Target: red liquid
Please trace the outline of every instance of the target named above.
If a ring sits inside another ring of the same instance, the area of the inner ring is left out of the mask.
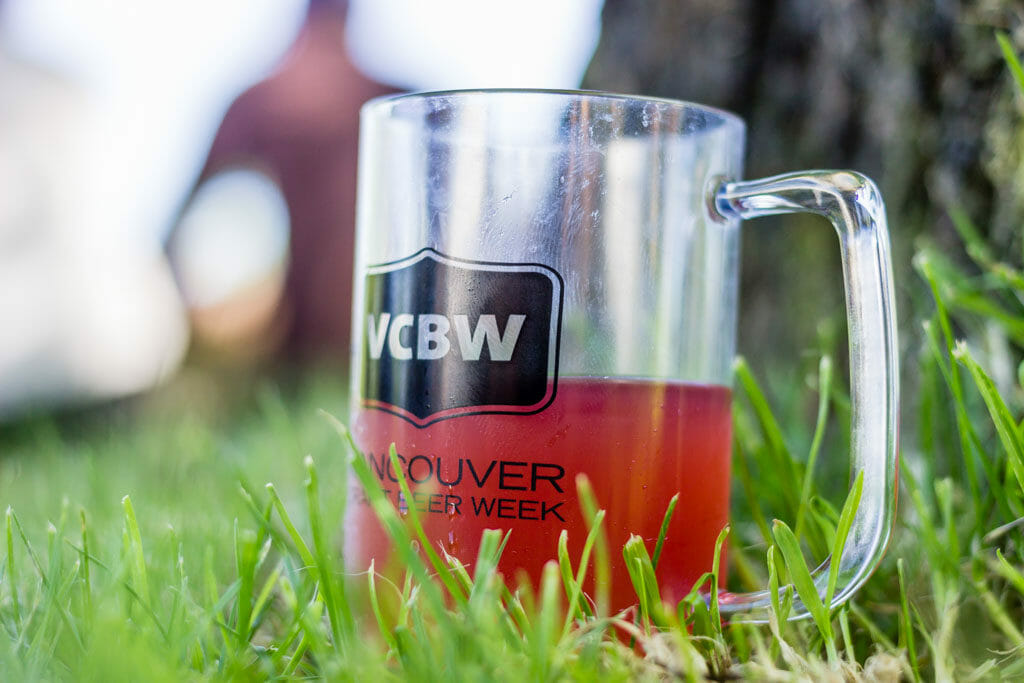
[[[386,454],[391,441],[396,443],[426,534],[442,548],[472,568],[482,530],[489,528],[511,529],[511,536],[498,568],[509,580],[524,569],[536,587],[544,562],[557,558],[557,539],[562,528],[568,529],[570,557],[577,564],[587,532],[576,496],[575,477],[580,472],[588,475],[605,517],[612,562],[612,609],[621,609],[637,602],[620,551],[632,532],[641,536],[652,554],[668,502],[676,492],[680,495],[657,571],[664,599],[681,599],[703,573],[711,569],[716,538],[728,519],[731,442],[730,391],[726,387],[636,380],[560,378],[554,403],[537,415],[484,415],[455,417],[421,428],[381,410],[363,409],[353,419],[353,433],[390,500],[402,509],[411,503],[402,499]],[[352,570],[365,570],[373,557],[378,568],[385,567],[391,546],[369,506],[357,496],[348,513],[346,558]]]

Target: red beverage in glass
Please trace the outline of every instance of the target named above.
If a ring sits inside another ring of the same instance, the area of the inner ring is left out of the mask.
[[[728,517],[731,440],[730,391],[727,387],[646,380],[566,377],[558,380],[554,402],[535,415],[469,415],[439,421],[421,428],[393,414],[375,409],[361,409],[353,419],[353,434],[390,501],[401,510],[414,505],[428,536],[441,548],[472,567],[483,529],[496,528],[513,532],[498,568],[509,580],[524,569],[536,586],[545,561],[556,559],[558,533],[568,528],[570,557],[577,562],[587,533],[577,499],[575,477],[583,472],[590,480],[605,517],[612,563],[612,607],[619,610],[637,602],[620,551],[632,532],[641,536],[652,554],[666,508],[673,494],[680,494],[657,571],[665,599],[680,599],[712,564],[715,542]],[[366,569],[373,558],[378,568],[387,568],[391,541],[379,527],[371,507],[357,497],[349,511],[346,555],[351,570]],[[395,442],[414,500],[404,501],[387,455],[390,442]]]

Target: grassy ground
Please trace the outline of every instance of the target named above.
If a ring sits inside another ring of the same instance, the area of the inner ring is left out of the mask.
[[[905,401],[899,523],[886,561],[855,599],[842,607],[818,606],[814,620],[786,623],[792,592],[782,591],[770,625],[721,624],[715,603],[695,594],[678,604],[662,604],[653,580],[651,549],[632,541],[625,549],[605,547],[600,531],[599,502],[580,492],[594,529],[583,557],[554,557],[537,589],[510,590],[490,571],[502,546],[500,534],[488,535],[471,570],[408,554],[408,579],[402,587],[343,573],[339,549],[350,450],[340,430],[318,411],[345,414],[344,385],[335,372],[312,373],[283,390],[281,383],[185,377],[174,388],[138,403],[55,420],[29,421],[0,430],[0,488],[7,511],[0,546],[0,676],[6,680],[355,679],[566,679],[685,678],[955,680],[1024,678],[1024,364],[1024,275],[1006,249],[984,243],[965,215],[952,211],[971,263],[922,245],[915,262],[927,299],[905,336],[913,350],[903,359],[910,389]],[[778,421],[767,409],[759,385],[742,362],[737,369],[734,523],[728,536],[731,586],[743,589],[805,580],[807,564],[841,543],[846,516],[843,453],[848,404],[826,349],[819,364],[774,389],[775,405],[789,406]],[[609,552],[625,552],[635,569],[640,609],[623,615],[604,614],[579,596],[583,572],[601,572]],[[379,505],[386,525],[405,549],[414,534],[387,505]]]
[[[286,389],[269,380],[246,387],[231,379],[185,378],[174,387],[144,401],[55,420],[29,421],[0,431],[0,489],[8,508],[0,574],[0,668],[8,679],[368,678],[447,678],[524,679],[672,677],[955,679],[1024,676],[1024,487],[1024,436],[1019,421],[1024,393],[1016,367],[1024,341],[1024,275],[995,259],[966,220],[958,216],[975,271],[970,277],[943,255],[923,246],[915,264],[939,303],[922,325],[920,354],[906,361],[917,388],[905,407],[905,417],[900,522],[884,565],[851,603],[800,623],[720,626],[712,604],[695,595],[679,605],[661,605],[650,579],[639,584],[639,614],[596,614],[577,598],[581,567],[592,573],[602,561],[599,526],[589,558],[555,558],[539,589],[510,592],[491,573],[502,538],[491,536],[469,574],[460,566],[425,565],[412,554],[406,586],[372,585],[370,575],[344,576],[339,552],[349,446],[320,409],[344,415],[344,384],[336,372],[311,373]],[[798,540],[809,559],[819,560],[834,544],[845,492],[842,458],[822,458],[808,478],[812,452],[843,452],[847,401],[826,357],[789,391],[794,414],[781,424],[805,425],[808,406],[821,418],[823,443],[807,428],[783,428],[765,407],[760,387],[742,362],[737,367],[734,520],[729,538],[730,585],[743,589],[801,578],[806,568],[786,528],[765,521],[806,516]],[[636,543],[624,549],[644,576],[650,571],[650,549]],[[410,530],[391,516],[391,531],[406,548]],[[789,611],[785,592],[775,609],[782,618]],[[955,342],[960,335],[980,342],[975,348]],[[782,493],[804,491],[798,501]]]

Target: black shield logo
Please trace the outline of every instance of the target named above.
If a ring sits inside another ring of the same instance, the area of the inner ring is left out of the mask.
[[[362,366],[362,406],[392,413],[420,427],[448,418],[480,413],[531,414],[545,409],[555,397],[563,285],[559,273],[544,264],[479,262],[450,258],[428,247],[405,259],[368,268],[365,281],[365,308],[361,322]]]

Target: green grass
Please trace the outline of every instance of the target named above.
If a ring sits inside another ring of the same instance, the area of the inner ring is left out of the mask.
[[[690,680],[745,671],[756,677],[779,666],[819,674],[831,667],[845,667],[828,612],[819,603],[814,623],[722,626],[715,598],[708,602],[697,589],[677,605],[663,604],[653,573],[665,534],[650,548],[636,536],[622,549],[609,549],[601,531],[603,512],[585,480],[580,480],[580,498],[591,529],[581,557],[569,557],[563,538],[536,591],[523,585],[512,591],[493,571],[506,538],[488,531],[471,568],[414,553],[412,541],[423,531],[403,521],[378,490],[364,458],[353,458],[344,427],[318,413],[318,406],[343,407],[344,391],[339,379],[309,380],[286,396],[268,383],[231,415],[217,415],[164,398],[79,418],[24,424],[0,437],[7,515],[0,599],[0,621],[7,636],[0,651],[0,669],[19,679],[302,678],[435,678],[542,679],[679,675]],[[401,552],[409,574],[403,586],[393,586],[371,573],[344,575],[340,554],[344,485],[350,463]],[[591,571],[607,576],[609,551],[624,552],[638,595],[638,615],[607,613],[607,597],[587,600],[582,587]],[[779,522],[774,529],[785,561],[772,569],[776,582],[784,566],[807,574],[794,533]],[[781,453],[765,454],[762,443],[751,444],[750,466],[773,466]],[[760,540],[755,525],[733,554],[754,555]],[[808,522],[828,528],[808,501]],[[700,587],[717,585],[718,563]],[[284,482],[281,487],[254,485],[269,478]],[[847,611],[834,618],[849,632]],[[793,459],[789,469],[798,477],[804,466]]]
[[[827,356],[795,391],[803,394],[804,409],[780,421],[746,363],[737,363],[735,519],[718,541],[729,545],[731,587],[774,587],[773,617],[767,625],[721,623],[717,601],[698,591],[717,584],[718,564],[693,593],[677,604],[664,604],[653,572],[665,538],[651,545],[634,536],[624,548],[608,548],[601,529],[603,512],[585,480],[579,481],[582,507],[592,526],[581,557],[569,557],[564,537],[537,587],[507,585],[493,570],[507,538],[489,531],[470,565],[413,552],[413,540],[430,549],[414,519],[405,522],[379,493],[364,459],[355,457],[345,429],[326,413],[344,414],[345,390],[338,373],[311,374],[287,391],[270,382],[240,389],[224,409],[203,390],[170,391],[143,401],[74,417],[21,423],[0,432],[0,480],[7,508],[0,580],[0,669],[8,679],[126,680],[237,679],[569,679],[671,677],[687,679],[894,676],[914,679],[1024,676],[1024,482],[1023,367],[1008,379],[987,371],[993,351],[957,339],[982,340],[1019,360],[1021,347],[1004,319],[1024,320],[1020,271],[992,259],[968,222],[962,224],[967,250],[975,259],[973,275],[926,245],[914,262],[936,302],[921,327],[921,353],[907,363],[918,376],[913,433],[904,432],[899,524],[884,564],[851,603],[835,609],[813,593],[807,563],[841,547],[857,495],[842,503],[845,462],[817,454],[844,453],[848,403]],[[347,476],[370,483],[367,495],[402,553],[408,576],[397,586],[372,573],[345,574],[341,550]],[[582,587],[591,573],[607,577],[609,552],[623,552],[637,593],[638,610],[612,615],[606,596],[585,594]],[[796,595],[811,608],[811,620],[787,622]]]
[[[584,478],[577,482],[581,507],[590,527],[581,557],[570,557],[564,535],[536,587],[506,583],[494,570],[507,538],[497,531],[486,531],[472,564],[414,552],[414,542],[429,550],[413,511],[403,520],[372,484],[366,494],[403,555],[406,577],[396,585],[370,571],[347,575],[341,555],[347,477],[373,482],[364,458],[355,458],[344,427],[329,415],[345,415],[345,385],[336,372],[309,373],[298,383],[220,381],[187,376],[170,389],[142,401],[70,417],[23,422],[0,430],[0,489],[6,511],[0,556],[0,678],[5,680],[406,679],[420,680],[767,679],[975,680],[1024,678],[1024,272],[996,255],[1009,250],[985,242],[964,212],[950,208],[968,258],[921,244],[914,262],[926,300],[919,304],[908,336],[915,350],[903,358],[909,387],[904,404],[899,518],[892,545],[881,567],[851,602],[837,608],[813,594],[807,568],[843,545],[859,487],[847,499],[845,458],[849,403],[827,347],[816,369],[772,391],[790,409],[778,417],[754,373],[740,360],[736,371],[734,520],[718,540],[729,549],[728,585],[741,591],[771,586],[773,614],[768,624],[722,623],[717,596],[701,594],[727,569],[717,563],[688,597],[674,604],[664,602],[654,576],[665,534],[652,545],[635,536],[622,548],[608,547],[600,504]],[[607,579],[610,553],[623,553],[637,594],[637,609],[617,614],[608,612]],[[788,622],[796,596],[811,608],[812,619]],[[1003,40],[1014,78],[1024,73]],[[595,596],[581,587],[596,575]]]

